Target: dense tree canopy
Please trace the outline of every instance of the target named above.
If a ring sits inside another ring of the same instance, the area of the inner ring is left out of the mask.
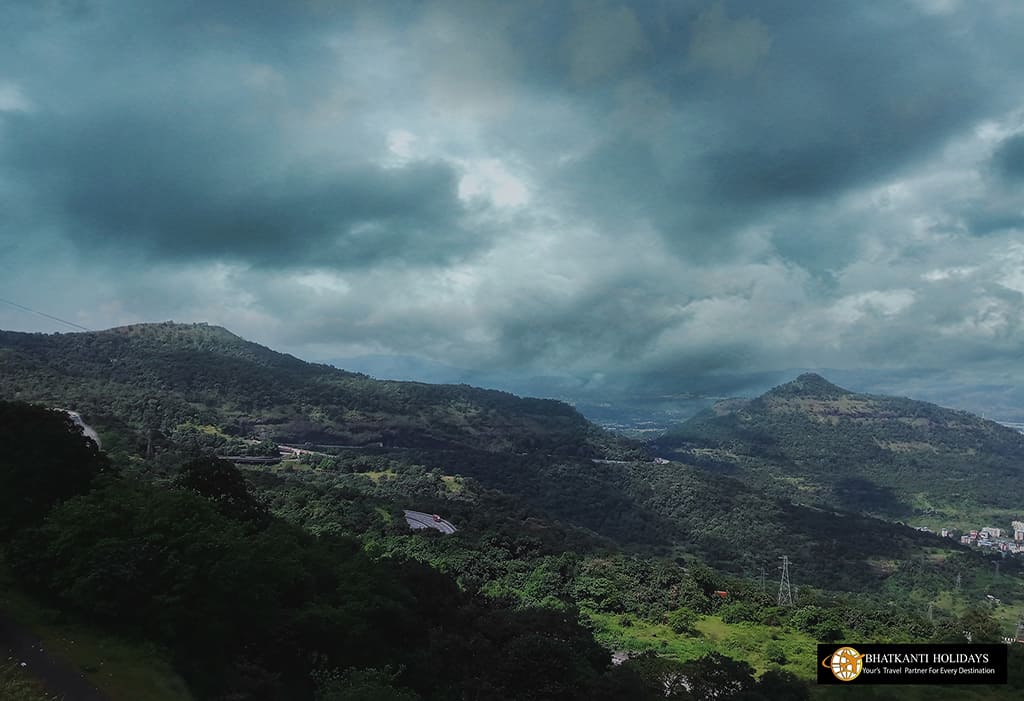
[[[91,439],[87,439],[66,413],[36,406],[0,401],[0,520],[0,538],[42,518],[53,504],[83,491],[97,475],[109,469],[109,463]]]

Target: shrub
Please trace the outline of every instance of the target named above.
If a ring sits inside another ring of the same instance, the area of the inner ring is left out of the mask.
[[[666,617],[668,625],[672,631],[678,634],[694,635],[697,632],[694,626],[699,617],[695,612],[688,608],[684,607],[680,607],[668,613]]]

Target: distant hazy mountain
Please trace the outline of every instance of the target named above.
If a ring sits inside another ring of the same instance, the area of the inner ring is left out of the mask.
[[[507,392],[522,396],[540,397],[561,400],[569,396],[586,391],[587,380],[566,375],[539,375],[513,371],[464,369],[412,355],[391,355],[375,354],[329,360],[331,365],[364,374],[379,379],[420,382],[434,384],[464,384]]]
[[[1024,476],[1024,434],[971,414],[909,399],[856,393],[837,386],[814,374],[805,374],[752,400],[724,400],[667,433],[655,445],[663,454],[712,466],[770,490],[791,494],[799,501],[814,502],[896,518],[923,516],[946,518],[957,522],[990,514],[1014,515],[1024,508],[1019,487]]]
[[[605,426],[642,432],[662,429],[691,417],[717,400],[727,397],[755,397],[798,375],[811,372],[825,376],[855,392],[913,397],[948,407],[965,410],[994,420],[1024,422],[1024,387],[1009,378],[996,382],[962,375],[954,370],[922,369],[856,369],[800,368],[741,373],[712,373],[695,377],[660,373],[588,376],[565,374],[539,374],[513,370],[476,370],[456,367],[415,356],[378,354],[330,360],[331,365],[367,374],[375,378],[436,383],[465,384],[502,390],[519,395],[552,398],[570,403],[589,419]]]

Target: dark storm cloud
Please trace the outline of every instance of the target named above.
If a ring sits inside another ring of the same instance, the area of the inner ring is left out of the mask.
[[[790,197],[815,197],[897,167],[927,149],[937,147],[954,128],[969,122],[989,107],[985,89],[988,76],[970,60],[970,48],[955,40],[954,28],[947,23],[931,21],[893,2],[883,10],[862,4],[763,5],[765,27],[775,40],[747,85],[728,85],[722,104],[736,117],[721,120],[727,125],[703,162],[714,187],[738,200],[762,201]]]
[[[639,210],[658,223],[665,235],[680,242],[687,254],[700,255],[699,243],[713,242],[739,225],[776,207],[811,203],[905,167],[941,147],[951,135],[983,114],[1013,102],[991,88],[1000,76],[977,59],[975,47],[962,39],[962,19],[924,17],[909,5],[890,3],[883,9],[869,5],[832,3],[688,4],[645,18],[647,59],[639,68],[623,67],[622,73],[642,75],[663,102],[656,132],[648,142],[636,135],[637,125],[609,123],[601,145],[571,167],[584,201],[606,203],[602,216],[612,209],[634,217]],[[736,42],[718,47],[713,62],[699,49],[713,39]]]
[[[984,185],[984,189],[954,198],[943,206],[949,218],[956,222],[968,235],[982,237],[1014,235],[1024,229],[1024,191],[1020,187],[1024,180],[1024,133],[1016,132],[1000,139],[992,146],[990,155],[978,170],[979,179]]]
[[[329,6],[272,4],[242,11],[236,3],[196,3],[192,8],[136,4],[84,3],[25,9],[14,17],[23,25],[67,39],[67,48],[44,47],[38,37],[18,38],[25,55],[38,54],[59,70],[48,81],[27,80],[37,108],[0,117],[0,172],[29,192],[30,206],[84,250],[146,255],[155,260],[226,260],[262,265],[321,265],[344,268],[392,260],[438,263],[474,248],[482,238],[461,226],[455,174],[446,163],[421,161],[388,168],[373,157],[364,117],[341,114],[335,132],[310,136],[311,143],[301,147],[304,129],[296,115],[315,111],[323,99],[329,69],[348,70],[322,44],[327,28],[342,29],[350,17]],[[338,138],[319,147],[315,138]]]
[[[100,115],[94,122],[21,116],[8,120],[6,146],[0,153],[16,178],[47,198],[39,204],[63,217],[75,242],[81,246],[143,251],[164,260],[226,259],[278,265],[308,265],[312,263],[341,267],[365,265],[389,259],[440,261],[469,249],[475,241],[456,221],[461,208],[455,194],[455,178],[450,168],[440,163],[419,163],[393,169],[370,164],[276,163],[266,157],[260,134],[227,129],[225,124],[175,114]]]
[[[1024,228],[1024,211],[1019,207],[1008,207],[992,206],[987,203],[980,203],[975,207],[965,211],[965,225],[972,235],[981,236],[1008,232],[1012,233]]]
[[[1024,180],[1024,132],[1008,138],[1000,144],[992,159],[994,167],[999,174],[1009,180],[1018,182]]]

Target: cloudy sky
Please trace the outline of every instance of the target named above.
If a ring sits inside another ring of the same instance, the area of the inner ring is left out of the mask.
[[[145,2],[141,0],[8,0],[0,12],[0,297],[94,329],[142,321],[209,321],[270,346],[313,360],[396,353],[464,368],[589,377],[664,374],[680,377],[801,367],[904,369],[949,368],[1001,382],[1024,374],[1024,2],[1006,1],[750,2],[735,0],[423,2]],[[0,329],[49,331],[72,329],[0,302]]]

